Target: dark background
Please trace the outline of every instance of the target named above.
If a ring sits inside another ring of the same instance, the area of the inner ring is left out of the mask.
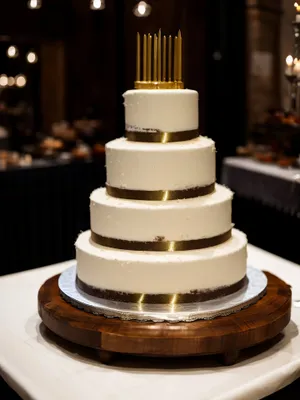
[[[148,0],[152,7],[152,14],[146,18],[138,18],[133,15],[134,0],[106,0],[106,8],[102,11],[90,11],[88,0],[44,0],[40,10],[28,10],[26,1],[20,0],[1,1],[0,26],[0,73],[12,74],[23,73],[28,77],[28,86],[20,91],[10,91],[9,102],[25,100],[31,105],[33,111],[32,130],[48,132],[52,123],[64,118],[70,121],[91,114],[103,120],[107,140],[122,136],[124,131],[124,116],[122,92],[133,87],[135,68],[135,42],[136,32],[146,33],[161,30],[165,33],[174,34],[181,28],[184,40],[184,85],[199,92],[200,129],[203,134],[215,139],[217,147],[217,172],[219,181],[222,160],[225,156],[234,155],[236,146],[245,143],[247,122],[246,97],[246,6],[244,0]],[[89,162],[6,171],[0,171],[0,212],[1,274],[12,273],[74,258],[74,242],[79,232],[89,228],[89,194],[95,188],[105,183],[104,159],[97,162]],[[8,60],[4,51],[11,44],[17,45],[22,55],[18,60]],[[23,56],[30,48],[36,51],[39,58],[39,64],[27,66]],[[280,392],[271,398],[293,398],[295,385],[291,385],[284,394]],[[4,384],[0,389],[5,398],[14,399],[14,395]],[[16,129],[14,137],[17,143],[19,133]]]
[[[106,9],[92,12],[88,0],[43,0],[40,10],[29,10],[25,0],[9,0],[1,4],[0,25],[0,74],[26,73],[28,83],[25,88],[7,91],[10,103],[25,99],[32,108],[32,128],[34,132],[49,132],[52,123],[65,119],[69,121],[91,114],[103,121],[106,141],[122,136],[124,132],[124,114],[122,93],[134,85],[136,32],[145,33],[157,31],[161,28],[163,33],[175,35],[181,29],[184,41],[183,64],[185,87],[199,91],[200,132],[216,140],[218,181],[223,157],[235,154],[236,146],[245,142],[247,121],[246,108],[246,9],[244,1],[235,2],[227,0],[206,1],[202,0],[151,0],[152,12],[148,18],[138,18],[132,13],[137,0],[106,0]],[[19,170],[0,171],[0,209],[2,256],[1,274],[39,267],[69,259],[74,257],[74,243],[79,232],[89,228],[89,193],[105,183],[105,159],[95,162],[37,167]],[[20,52],[18,59],[11,60],[6,57],[6,49],[11,45],[17,45]],[[34,50],[40,59],[36,65],[27,64],[25,55],[28,50]],[[19,125],[12,121],[13,143],[17,144],[20,137]]]
[[[156,31],[160,28],[168,34],[174,34],[181,28],[184,40],[184,78],[186,87],[199,91],[200,127],[209,136],[217,141],[220,156],[234,153],[237,142],[243,142],[246,124],[245,105],[245,6],[244,1],[233,2],[226,0],[207,1],[203,0],[153,0],[148,2],[152,5],[152,12],[148,18],[137,18],[132,11],[137,2],[133,0],[106,0],[106,9],[99,11],[89,10],[89,0],[43,0],[42,7],[38,10],[29,10],[25,0],[11,0],[1,5],[0,28],[0,53],[1,69],[5,64],[2,55],[1,46],[12,44],[22,45],[22,52],[27,47],[36,49],[40,57],[40,66],[29,66],[35,69],[33,76],[41,69],[40,94],[34,83],[34,106],[38,127],[47,129],[49,121],[55,119],[55,105],[51,104],[54,90],[63,93],[63,106],[66,119],[71,120],[81,117],[89,107],[94,107],[104,118],[106,128],[110,133],[111,138],[122,135],[124,127],[122,93],[133,86],[135,71],[135,42],[136,32],[146,33]],[[55,57],[63,66],[60,70],[63,76],[56,77]],[[235,129],[228,134],[226,130],[231,124],[233,112],[235,116]],[[214,54],[222,56],[219,61],[214,58]],[[19,69],[25,68],[20,64]]]

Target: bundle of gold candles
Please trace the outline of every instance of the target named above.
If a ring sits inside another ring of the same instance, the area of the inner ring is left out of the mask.
[[[178,35],[173,38],[170,34],[168,37],[161,34],[161,30],[159,30],[158,34],[150,35],[152,34],[144,34],[142,44],[140,33],[137,33],[136,71],[135,89],[179,89],[184,87],[182,79],[182,39],[181,30],[178,31]]]

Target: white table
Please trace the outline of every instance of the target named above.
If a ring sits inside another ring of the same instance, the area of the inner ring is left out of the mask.
[[[223,160],[222,175],[221,182],[242,197],[259,201],[264,204],[275,208],[300,218],[300,168],[283,168],[276,165],[263,163],[249,158],[237,157],[228,157]]]
[[[158,361],[154,359],[143,361],[130,361],[129,365],[121,361],[115,366],[103,366],[95,359],[85,357],[75,345],[61,346],[55,343],[52,336],[44,332],[37,311],[37,293],[40,286],[45,280],[69,266],[73,263],[69,262],[57,265],[12,275],[0,277],[0,300],[2,305],[0,311],[1,324],[0,333],[0,366],[3,377],[22,398],[42,400],[80,400],[92,398],[112,400],[119,399],[142,400],[164,399],[181,400],[185,398],[189,400],[252,400],[259,399],[281,389],[300,377],[300,337],[297,332],[300,327],[300,308],[293,307],[292,320],[286,329],[284,338],[272,347],[249,359],[244,359],[232,367],[220,366],[213,358],[205,359],[198,359]],[[294,299],[300,299],[300,267],[252,246],[249,246],[249,265],[270,271],[280,277],[293,286]]]
[[[300,178],[300,168],[283,168],[275,164],[266,163],[260,162],[250,158],[242,157],[229,157],[224,159],[224,164],[256,172],[276,177],[293,182],[296,180],[299,184]]]

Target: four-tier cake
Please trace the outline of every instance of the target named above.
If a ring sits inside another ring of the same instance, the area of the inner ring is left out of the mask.
[[[107,184],[105,188],[96,189],[90,196],[91,229],[80,234],[76,243],[77,269],[77,286],[85,293],[106,299],[130,302],[167,304],[204,301],[227,295],[239,290],[246,284],[247,239],[245,234],[233,228],[231,214],[233,193],[228,189],[216,183],[215,166],[215,145],[212,140],[198,133],[198,92],[184,88],[182,80],[182,38],[180,32],[175,38],[162,36],[159,31],[158,35],[137,36],[137,76],[134,89],[124,93],[126,136],[107,143],[106,152]]]

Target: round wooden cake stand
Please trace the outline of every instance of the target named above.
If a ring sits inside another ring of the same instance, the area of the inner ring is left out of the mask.
[[[39,314],[46,327],[59,336],[74,343],[99,350],[100,361],[108,364],[117,353],[148,356],[169,357],[222,354],[224,365],[233,364],[237,361],[240,350],[259,344],[276,336],[289,324],[291,309],[291,293],[290,286],[275,276],[266,272],[268,280],[267,294],[255,304],[237,313],[209,320],[200,320],[193,322],[180,322],[176,323],[160,322],[156,323],[148,322],[126,321],[116,318],[108,318],[87,313],[74,307],[61,298],[58,286],[58,275],[51,278],[44,283],[39,291],[38,298]]]

